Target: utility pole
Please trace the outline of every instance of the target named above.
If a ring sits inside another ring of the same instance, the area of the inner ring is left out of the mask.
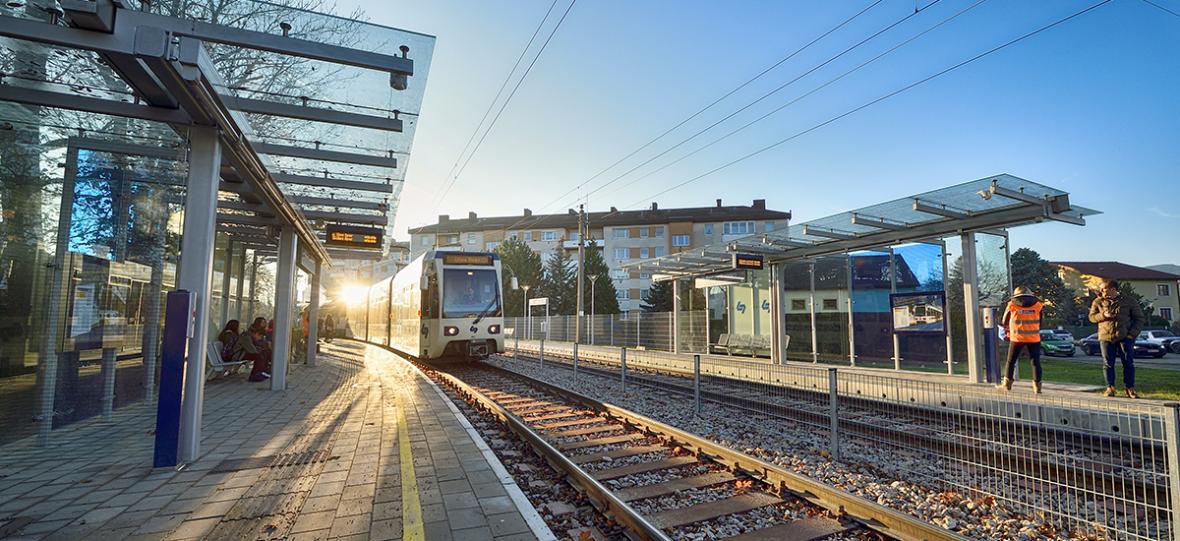
[[[575,343],[581,343],[582,320],[584,309],[584,253],[586,226],[586,222],[584,209],[584,205],[579,205],[578,224],[578,247],[576,313]]]

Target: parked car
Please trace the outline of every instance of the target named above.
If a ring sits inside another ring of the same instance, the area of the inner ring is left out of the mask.
[[[1137,357],[1150,357],[1159,358],[1164,356],[1167,352],[1161,345],[1143,340],[1136,340],[1134,346],[1134,352]],[[1089,355],[1101,355],[1097,332],[1082,339],[1077,341],[1077,345],[1084,352]]]
[[[1072,357],[1075,353],[1075,346],[1071,336],[1067,334],[1063,335],[1053,330],[1040,330],[1042,351],[1045,355],[1056,356],[1063,356]]]
[[[1180,353],[1180,337],[1167,330],[1145,330],[1138,335],[1137,340],[1142,340],[1158,344],[1166,351]]]

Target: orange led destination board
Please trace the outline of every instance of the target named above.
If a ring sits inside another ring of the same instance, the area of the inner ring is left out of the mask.
[[[748,254],[733,254],[733,268],[740,270],[760,270],[764,268],[764,259],[762,255]]]
[[[447,265],[474,265],[489,266],[493,265],[493,257],[488,254],[460,253],[447,253],[443,255],[443,263]]]
[[[328,224],[326,230],[327,235],[326,244],[330,246],[338,246],[356,248],[362,248],[381,249],[383,241],[383,230],[375,228],[366,228]]]

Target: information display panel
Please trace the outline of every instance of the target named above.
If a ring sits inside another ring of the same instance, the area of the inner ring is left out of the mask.
[[[894,333],[945,333],[945,292],[912,292],[910,293],[897,293],[890,296],[893,319]]]
[[[337,246],[355,248],[381,249],[383,242],[383,233],[382,229],[328,224],[326,228],[327,237],[325,244],[329,246]]]

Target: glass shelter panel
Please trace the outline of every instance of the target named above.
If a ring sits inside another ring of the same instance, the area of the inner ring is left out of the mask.
[[[893,368],[893,348],[890,304],[891,282],[891,264],[890,253],[886,251],[860,251],[849,254],[851,268],[851,302],[856,362],[860,366]]]
[[[789,339],[787,346],[787,358],[792,361],[813,361],[812,321],[811,317],[812,305],[811,284],[813,263],[809,261],[797,261],[784,264],[783,298],[785,321],[785,332]]]
[[[850,333],[849,320],[849,257],[845,255],[819,257],[815,262],[814,293],[815,299],[816,353],[818,362],[844,365],[849,364]]]
[[[904,309],[911,325],[900,328],[895,324],[901,368],[926,371],[946,371],[946,349],[947,315],[944,282],[943,249],[939,244],[916,243],[896,246],[892,249],[895,280],[895,308],[904,300],[911,301]]]

